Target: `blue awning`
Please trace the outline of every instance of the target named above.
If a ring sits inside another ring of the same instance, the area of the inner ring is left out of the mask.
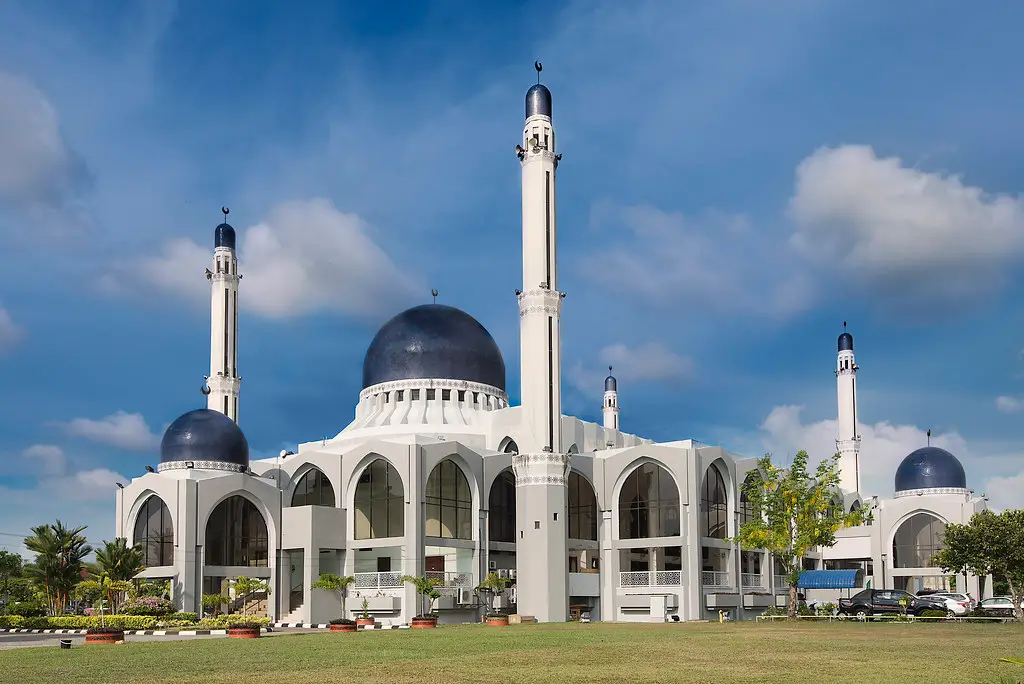
[[[801,572],[798,586],[803,589],[831,589],[856,588],[863,585],[863,571],[858,569],[846,569],[842,570],[808,570]]]

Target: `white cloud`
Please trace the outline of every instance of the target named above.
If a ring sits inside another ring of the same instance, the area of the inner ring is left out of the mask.
[[[369,226],[357,215],[339,212],[327,198],[313,198],[282,203],[274,207],[263,221],[239,234],[239,267],[243,277],[240,287],[240,307],[267,318],[280,319],[320,312],[336,312],[355,316],[376,317],[382,312],[393,312],[397,305],[409,301],[415,289],[414,278],[396,266],[374,240]],[[141,268],[108,271],[100,281],[101,288],[108,293],[129,293],[139,273],[157,290],[206,304],[209,297],[209,286],[201,275],[211,260],[212,247],[202,247],[190,239],[178,238],[165,244],[161,255],[143,260]]]
[[[113,446],[132,451],[150,451],[156,449],[161,438],[152,432],[140,413],[117,412],[99,420],[76,418],[63,425],[69,434],[102,444]]]
[[[67,469],[67,460],[62,449],[54,445],[33,445],[24,450],[22,455],[26,458],[40,462],[42,465],[42,471],[45,476],[59,476],[64,475]]]
[[[602,367],[585,366],[582,362],[577,362],[567,369],[566,375],[570,382],[582,392],[586,394],[603,394],[603,381],[607,374],[606,366],[613,366],[613,373],[620,383],[638,383],[657,382],[670,383],[684,381],[692,375],[693,363],[690,358],[679,355],[658,342],[648,342],[632,348],[620,343],[604,347],[598,353],[598,359]]]
[[[879,157],[870,146],[848,145],[835,148],[821,147],[797,166],[795,191],[788,208],[796,227],[790,242],[820,276],[837,273],[849,277],[847,282],[887,296],[885,306],[921,308],[941,304],[963,304],[1004,285],[1009,265],[1018,264],[1024,255],[1024,201],[1020,197],[986,193],[983,189],[965,184],[960,177],[939,172],[929,173],[905,166],[898,157]]]
[[[985,482],[984,492],[989,498],[989,505],[998,510],[1024,508],[1024,470],[1016,475],[991,477]]]
[[[905,456],[928,443],[926,432],[913,425],[895,425],[884,421],[871,425],[859,424],[862,439],[860,456],[861,472],[861,487],[868,495],[891,496],[893,492],[895,471]],[[760,425],[762,446],[779,460],[785,460],[800,450],[806,450],[816,462],[836,452],[837,421],[832,419],[806,424],[801,419],[802,406],[776,406]],[[931,444],[948,450],[964,462],[968,452],[965,440],[955,432],[931,435]]]
[[[0,306],[0,353],[7,351],[19,342],[25,337],[25,331],[23,327],[15,323],[7,310],[2,306]]]
[[[1009,414],[1012,413],[1016,413],[1024,411],[1024,401],[1015,397],[1003,395],[996,398],[995,405],[998,411]]]
[[[0,100],[4,106],[0,108],[0,203],[8,203],[39,222],[42,228],[52,231],[66,226],[60,218],[60,207],[88,176],[81,159],[71,151],[63,137],[57,113],[46,97],[30,81],[0,70]]]
[[[813,290],[802,275],[788,270],[780,261],[785,256],[768,236],[752,229],[745,215],[709,211],[693,218],[647,206],[620,207],[604,203],[595,206],[590,215],[594,228],[610,228],[619,234],[611,233],[603,248],[586,254],[579,264],[585,275],[605,286],[639,295],[656,304],[683,304],[689,307],[719,311],[784,317],[801,311],[811,304]],[[773,253],[775,259],[765,259],[765,253]]]

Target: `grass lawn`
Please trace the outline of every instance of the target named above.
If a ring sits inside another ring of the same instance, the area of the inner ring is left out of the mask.
[[[424,682],[447,684],[467,682],[614,682],[618,684],[638,682],[858,682],[999,683],[1024,681],[1024,666],[998,662],[1001,657],[1024,657],[1024,629],[1016,625],[811,623],[793,624],[568,624],[489,628],[475,625],[442,627],[434,630],[394,630],[339,634],[322,633],[284,635],[252,640],[205,640],[80,647],[62,651],[55,647],[12,650],[0,653],[0,680],[14,684],[55,683],[210,684]]]

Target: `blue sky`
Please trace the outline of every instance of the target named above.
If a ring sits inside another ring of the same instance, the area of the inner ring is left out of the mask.
[[[618,368],[622,428],[655,439],[694,438],[750,454],[828,453],[835,429],[835,339],[847,319],[857,340],[866,489],[888,495],[899,458],[923,443],[926,428],[965,462],[970,485],[1000,506],[1019,506],[1024,486],[1022,288],[1024,257],[1023,95],[1019,87],[1021,7],[1015,3],[885,2],[615,2],[435,3],[94,2],[82,5],[37,0],[0,5],[0,534],[12,548],[29,526],[60,518],[88,525],[95,541],[113,535],[113,482],[143,473],[165,424],[203,402],[198,390],[208,367],[207,261],[222,204],[239,232],[242,281],[240,422],[255,452],[265,454],[340,431],[351,418],[360,385],[362,355],[377,326],[407,305],[429,301],[430,287],[486,324],[504,351],[512,400],[518,401],[518,317],[512,290],[521,285],[519,170],[514,155],[534,59],[543,59],[563,158],[558,189],[561,288],[568,292],[564,316],[564,409],[597,420],[605,365]]]

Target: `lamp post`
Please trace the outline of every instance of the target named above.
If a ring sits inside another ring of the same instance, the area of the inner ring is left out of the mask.
[[[882,584],[881,589],[885,589],[886,585],[886,572],[887,554],[883,552],[881,556]]]

